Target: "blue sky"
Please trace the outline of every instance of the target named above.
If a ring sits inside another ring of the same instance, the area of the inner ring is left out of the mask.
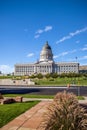
[[[54,56],[54,60],[57,62],[75,62],[77,56],[77,61],[82,65],[87,65],[87,0],[0,0],[0,70],[4,73],[8,73],[13,71],[14,69],[14,65],[17,63],[29,63],[36,62],[39,58],[41,50],[46,41],[48,41],[50,46],[52,47],[52,49]]]

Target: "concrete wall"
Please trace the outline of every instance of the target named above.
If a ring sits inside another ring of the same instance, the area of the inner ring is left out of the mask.
[[[35,85],[35,83],[29,79],[22,80],[18,80],[6,79],[0,79],[0,85]]]

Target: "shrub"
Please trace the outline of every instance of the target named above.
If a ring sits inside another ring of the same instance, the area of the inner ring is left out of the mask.
[[[43,77],[43,76],[40,72],[38,75],[37,73],[37,78],[40,79],[44,78]]]
[[[78,101],[75,95],[71,93],[70,93],[63,92],[59,93],[55,96],[54,101],[50,105],[47,110],[44,116],[44,118],[41,124],[40,129],[41,130],[87,130],[87,115],[85,111],[85,109],[84,109],[80,106],[79,105]]]
[[[54,79],[52,78],[50,78],[49,81],[54,81]]]

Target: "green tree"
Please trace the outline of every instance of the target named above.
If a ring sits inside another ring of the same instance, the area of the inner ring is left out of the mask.
[[[48,73],[44,76],[48,79],[51,77],[51,74]]]
[[[38,73],[36,77],[39,79],[42,79],[43,77],[43,76],[40,72],[39,75]]]
[[[57,73],[53,73],[52,76],[52,78],[57,78],[58,76],[58,74]]]
[[[63,73],[59,76],[62,78],[66,77],[68,75],[65,73]]]
[[[28,77],[33,79],[37,77],[36,76],[32,74],[32,75]]]

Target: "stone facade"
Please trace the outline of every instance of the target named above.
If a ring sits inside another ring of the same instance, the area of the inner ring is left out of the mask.
[[[73,63],[75,62],[69,63],[68,62],[62,63],[64,62],[60,63],[55,63],[53,59],[53,55],[52,50],[47,41],[46,43],[42,49],[41,53],[40,54],[40,59],[39,61],[35,63],[23,64],[16,64],[15,67],[15,75],[30,75],[35,74],[42,73],[43,75],[49,73],[57,73],[59,74],[64,73],[68,73],[72,72],[77,73],[79,72],[79,63]]]

